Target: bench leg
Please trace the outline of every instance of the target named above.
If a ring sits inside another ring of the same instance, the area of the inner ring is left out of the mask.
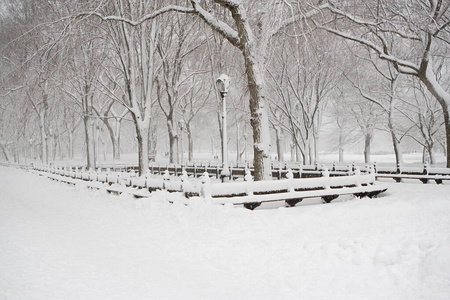
[[[325,203],[329,203],[333,200],[337,198],[338,198],[339,195],[327,195],[329,196],[325,196],[321,197],[322,199]]]
[[[428,183],[428,179],[426,178],[421,178],[420,181],[425,184]]]
[[[244,207],[248,209],[253,210],[261,205],[261,202],[251,202],[249,203],[244,203]]]
[[[293,207],[297,204],[303,200],[304,199],[298,198],[300,199],[293,199],[285,200],[286,204],[290,207]]]
[[[368,197],[372,199],[373,197],[377,197],[380,193],[384,192],[388,189],[384,189],[384,190],[369,192],[367,194]]]
[[[367,194],[366,192],[362,192],[360,193],[355,193],[354,196],[357,197],[362,198],[368,195]]]

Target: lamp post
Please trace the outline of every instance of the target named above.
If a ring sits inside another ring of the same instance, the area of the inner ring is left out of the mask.
[[[180,131],[180,144],[181,148],[180,159],[180,163],[183,164],[184,162],[184,154],[183,139],[184,121],[182,120],[181,119],[178,123],[178,124]]]
[[[218,77],[216,81],[218,90],[220,94],[222,101],[222,110],[223,108],[222,117],[222,162],[223,164],[221,174],[222,182],[228,181],[230,176],[228,165],[227,141],[227,132],[226,109],[226,98],[231,80],[227,75],[223,74]]]

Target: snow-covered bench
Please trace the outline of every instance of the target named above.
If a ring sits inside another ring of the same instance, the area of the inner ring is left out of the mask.
[[[294,173],[289,169],[286,174],[287,179],[253,182],[250,170],[247,169],[244,182],[211,183],[209,173],[203,173],[201,185],[197,185],[192,182],[185,169],[180,177],[171,176],[167,169],[162,177],[152,177],[150,173],[140,177],[130,173],[110,173],[78,171],[74,174],[62,169],[45,170],[47,177],[60,181],[73,184],[77,182],[84,182],[89,188],[104,189],[108,192],[114,194],[129,193],[138,198],[148,197],[150,192],[161,189],[171,192],[181,192],[187,197],[186,204],[198,198],[206,199],[216,204],[224,204],[231,203],[237,205],[242,205],[252,210],[264,202],[284,201],[290,206],[294,206],[305,198],[321,197],[327,204],[341,195],[354,195],[358,197],[373,197],[386,190],[383,186],[375,184],[375,174],[373,170],[362,174],[357,167],[353,175],[331,177],[329,172],[326,168],[321,172],[322,177],[310,178],[294,178]]]
[[[304,178],[300,179],[294,178],[292,171],[287,172],[287,179],[266,181],[252,181],[250,173],[247,174],[244,182],[215,183],[211,183],[207,173],[203,174],[202,185],[199,197],[191,197],[187,202],[200,198],[206,199],[216,204],[225,204],[230,203],[236,205],[243,205],[247,208],[254,209],[264,202],[284,201],[290,206],[294,206],[305,198],[314,198],[318,197],[322,198],[324,202],[328,203],[342,195],[354,195],[358,197],[362,197],[367,196],[371,198],[387,190],[387,188],[381,185],[375,184],[375,174],[373,170],[365,174],[361,174],[358,168],[354,174],[349,176],[344,176],[330,177],[327,168],[322,173],[323,177],[313,178]]]
[[[423,167],[423,169],[419,167],[401,167],[399,164],[394,170],[391,168],[381,167],[377,167],[377,171],[376,178],[388,178],[393,179],[397,182],[400,182],[404,179],[417,179],[421,181],[425,184],[429,182],[430,180],[434,180],[437,184],[442,184],[444,180],[450,180],[450,169],[446,168],[430,168],[426,162]]]

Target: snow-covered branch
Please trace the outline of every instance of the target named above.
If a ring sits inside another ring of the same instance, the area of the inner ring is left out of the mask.
[[[394,55],[390,54],[386,48],[383,49],[372,42],[366,39],[357,37],[353,35],[336,30],[326,26],[316,25],[320,28],[341,37],[358,43],[366,46],[375,51],[381,59],[388,61],[394,64],[399,72],[404,74],[413,75],[418,75],[420,68],[419,66],[409,61],[400,59]]]
[[[230,26],[224,22],[219,20],[206,10],[201,7],[198,0],[191,0],[192,5],[194,9],[194,13],[196,14],[215,31],[219,33],[229,41],[233,45],[239,48],[241,43],[240,44],[240,39],[237,31]],[[233,5],[235,1],[217,1],[218,3],[223,2],[233,2]]]
[[[117,21],[121,22],[126,23],[132,26],[138,26],[146,21],[151,20],[165,13],[170,12],[192,13],[196,13],[194,9],[173,5],[168,6],[164,7],[144,16],[137,20],[133,20],[119,16],[105,16],[100,13],[96,12],[86,12],[78,14],[76,17],[80,17],[93,16],[98,17],[104,21]]]
[[[283,29],[296,22],[310,18],[319,13],[323,9],[328,8],[329,5],[330,4],[326,3],[312,9],[305,13],[300,13],[284,20],[284,22],[272,30],[271,35],[273,36],[277,34]]]

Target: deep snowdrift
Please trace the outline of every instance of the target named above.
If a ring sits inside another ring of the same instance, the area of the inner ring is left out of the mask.
[[[180,196],[158,192],[150,199],[135,199],[128,196],[115,196],[58,183],[21,170],[0,167],[0,299],[65,299],[286,299],[450,299],[450,185],[422,184],[418,182],[403,184],[388,183],[389,191],[377,199],[354,199],[329,204],[305,205],[293,208],[259,209],[252,211],[231,206],[216,206],[201,202],[188,206],[168,203],[167,199]]]

